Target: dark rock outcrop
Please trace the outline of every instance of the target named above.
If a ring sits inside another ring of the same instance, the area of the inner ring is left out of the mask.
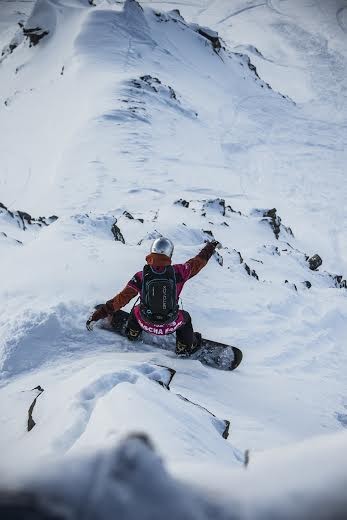
[[[206,412],[210,415],[215,419],[216,419],[216,425],[219,429],[221,422],[224,426],[221,432],[223,439],[227,439],[229,435],[230,426],[230,422],[229,420],[225,420],[217,419],[216,415],[209,410],[203,406],[197,403],[196,403],[185,397],[180,394],[176,394],[179,398],[197,407]]]
[[[257,209],[252,212],[253,215],[258,215],[263,217],[262,222],[267,222],[270,226],[276,238],[279,239],[279,236],[282,230],[286,231],[289,235],[294,236],[292,231],[290,227],[283,226],[281,218],[277,214],[276,207],[271,209]]]
[[[112,226],[111,229],[111,231],[114,237],[115,241],[119,241],[125,244],[125,240],[123,235],[120,230],[120,229],[117,225],[117,219]]]
[[[140,218],[137,218],[135,219],[132,214],[125,210],[122,215],[130,220],[136,220],[142,223],[144,223],[144,219]]]
[[[36,424],[33,418],[33,411],[36,404],[38,398],[44,391],[44,390],[39,384],[38,386],[32,389],[32,390],[36,390],[38,391],[38,395],[36,397],[33,401],[30,407],[29,406],[28,414],[27,431],[29,432],[33,429]]]
[[[254,269],[252,269],[248,266],[249,265],[245,263],[244,266],[246,271],[248,275],[253,277],[257,279],[258,281],[259,279],[259,277]]]
[[[338,288],[347,288],[347,282],[343,277],[342,275],[334,275],[333,278],[335,282],[335,286]]]
[[[309,258],[308,257],[309,268],[314,271],[318,269],[322,264],[322,258],[317,254],[316,254]]]
[[[223,48],[221,40],[217,32],[211,30],[207,28],[202,27],[198,27],[196,31],[197,32],[211,43],[214,50],[217,52],[222,48]]]
[[[184,207],[185,208],[189,208],[189,202],[183,199],[180,199],[174,202],[175,205],[180,205]]]
[[[23,33],[25,37],[29,39],[30,43],[29,47],[36,46],[39,42],[39,41],[49,34],[49,31],[43,29],[39,27],[31,28],[27,28],[23,27]]]
[[[226,205],[225,200],[221,198],[217,198],[215,199],[203,200],[202,203],[202,207],[201,214],[202,216],[206,216],[209,211],[210,210],[217,209],[217,210],[222,216],[226,216],[228,212],[229,213],[237,213],[241,215],[241,213],[234,210],[233,209],[230,205]]]
[[[10,211],[4,204],[0,203],[0,216],[6,216],[10,219],[17,223],[17,224],[22,230],[26,230],[30,226],[44,227],[49,225],[56,221],[58,218],[57,216],[53,215],[49,217],[42,217],[34,218],[26,212],[18,210],[19,211]]]

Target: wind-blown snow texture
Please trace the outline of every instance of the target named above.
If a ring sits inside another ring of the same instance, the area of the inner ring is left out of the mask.
[[[147,431],[170,466],[200,462],[242,464],[245,450],[263,451],[347,428],[347,403],[345,370],[347,242],[345,163],[347,127],[346,91],[346,2],[197,0],[193,2],[124,2],[90,4],[87,0],[39,0],[35,2],[1,2],[0,31],[0,233],[1,265],[0,362],[1,366],[0,435],[4,465],[30,464],[35,460],[112,444],[130,431]],[[211,236],[221,241],[224,247],[185,289],[182,304],[192,313],[194,326],[207,337],[238,346],[245,352],[243,364],[232,374],[209,369],[192,360],[176,360],[170,340],[165,350],[145,344],[134,345],[99,328],[88,334],[83,324],[94,305],[112,297],[142,265],[152,239],[162,234],[174,240],[176,263],[194,256]],[[316,272],[309,269],[308,258],[318,252],[324,263]],[[36,425],[28,433],[28,408]],[[229,440],[223,438],[227,420],[231,423]],[[170,369],[176,370],[168,390]]]

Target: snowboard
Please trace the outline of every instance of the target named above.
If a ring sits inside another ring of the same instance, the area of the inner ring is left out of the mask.
[[[241,363],[243,356],[242,351],[236,347],[211,340],[204,338],[202,338],[201,344],[197,350],[186,359],[198,360],[204,365],[226,371],[231,371],[237,368]],[[101,328],[118,334],[126,338],[125,330],[126,324],[129,317],[129,313],[120,309],[111,319],[105,319],[101,325]],[[98,306],[95,307],[97,310]]]

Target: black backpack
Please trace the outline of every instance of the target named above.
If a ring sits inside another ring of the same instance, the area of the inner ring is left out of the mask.
[[[153,323],[163,324],[176,320],[178,313],[176,282],[175,269],[171,266],[166,266],[162,272],[155,271],[150,265],[146,265],[143,270],[143,278],[140,309],[142,314],[145,319]]]

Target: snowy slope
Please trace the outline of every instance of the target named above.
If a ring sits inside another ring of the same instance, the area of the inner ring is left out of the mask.
[[[226,133],[223,143],[234,144],[233,128],[237,126],[239,135],[240,120],[244,112],[261,113],[263,136],[262,143],[250,143],[250,147],[240,150],[231,149],[232,154],[229,158],[235,169],[243,178],[243,185],[248,195],[258,199],[257,205],[276,205],[281,215],[297,228],[297,235],[304,238],[311,248],[319,248],[333,270],[345,269],[347,258],[346,242],[345,185],[341,166],[346,160],[347,106],[346,90],[347,72],[347,4],[345,0],[268,0],[264,1],[234,0],[159,1],[145,0],[141,4],[169,10],[177,7],[185,18],[217,30],[231,49],[248,55],[261,77],[275,89],[287,95],[297,103],[301,110],[283,113],[283,105],[272,106],[270,111],[256,98],[245,95],[238,105],[228,102],[224,108]],[[257,128],[254,122],[250,130],[253,138]]]
[[[296,48],[288,34],[288,15],[297,29],[296,42],[308,43],[307,34],[298,32],[302,25],[313,24],[307,2],[298,16],[297,2],[279,2],[289,13],[278,13],[274,2],[259,8],[265,18],[258,19],[248,2],[196,2],[196,7],[180,2],[181,13],[157,11],[169,3],[141,5],[132,0],[94,5],[78,0],[40,0],[18,20],[14,5],[4,7],[0,35],[3,52],[0,67],[0,118],[2,170],[0,176],[0,239],[3,278],[0,290],[0,359],[1,363],[0,438],[6,452],[2,464],[12,467],[18,460],[30,466],[33,460],[83,451],[113,443],[133,431],[147,431],[171,467],[178,463],[243,464],[245,449],[263,451],[347,427],[345,370],[346,304],[346,223],[344,169],[346,154],[346,116],[343,93],[344,48],[338,35],[332,36],[329,51],[321,54]],[[93,305],[111,298],[142,265],[152,240],[161,233],[176,242],[174,261],[181,262],[194,256],[211,235],[222,242],[223,248],[184,290],[183,305],[192,315],[195,328],[208,337],[240,346],[244,353],[244,363],[232,374],[206,368],[196,361],[176,359],[170,340],[165,350],[146,342],[135,346],[99,328],[88,334],[83,326]],[[319,61],[322,71],[329,63],[338,76],[332,90],[327,89],[327,75],[319,88],[294,73],[296,63],[311,56],[311,72]],[[276,63],[262,66],[256,47],[266,56],[265,37],[270,47],[280,36],[284,57],[292,56],[291,85],[285,88],[287,74],[279,74],[279,55],[270,57]],[[307,259],[316,252],[323,256],[323,267],[311,272]],[[230,29],[227,24],[231,3],[237,14]],[[323,39],[333,26],[327,23],[320,34]],[[335,66],[330,54],[334,51],[341,61]],[[219,40],[213,30],[220,30],[224,40]],[[245,51],[258,67],[258,76]],[[339,11],[338,22],[343,25],[343,11]],[[265,20],[269,30],[258,30]]]

